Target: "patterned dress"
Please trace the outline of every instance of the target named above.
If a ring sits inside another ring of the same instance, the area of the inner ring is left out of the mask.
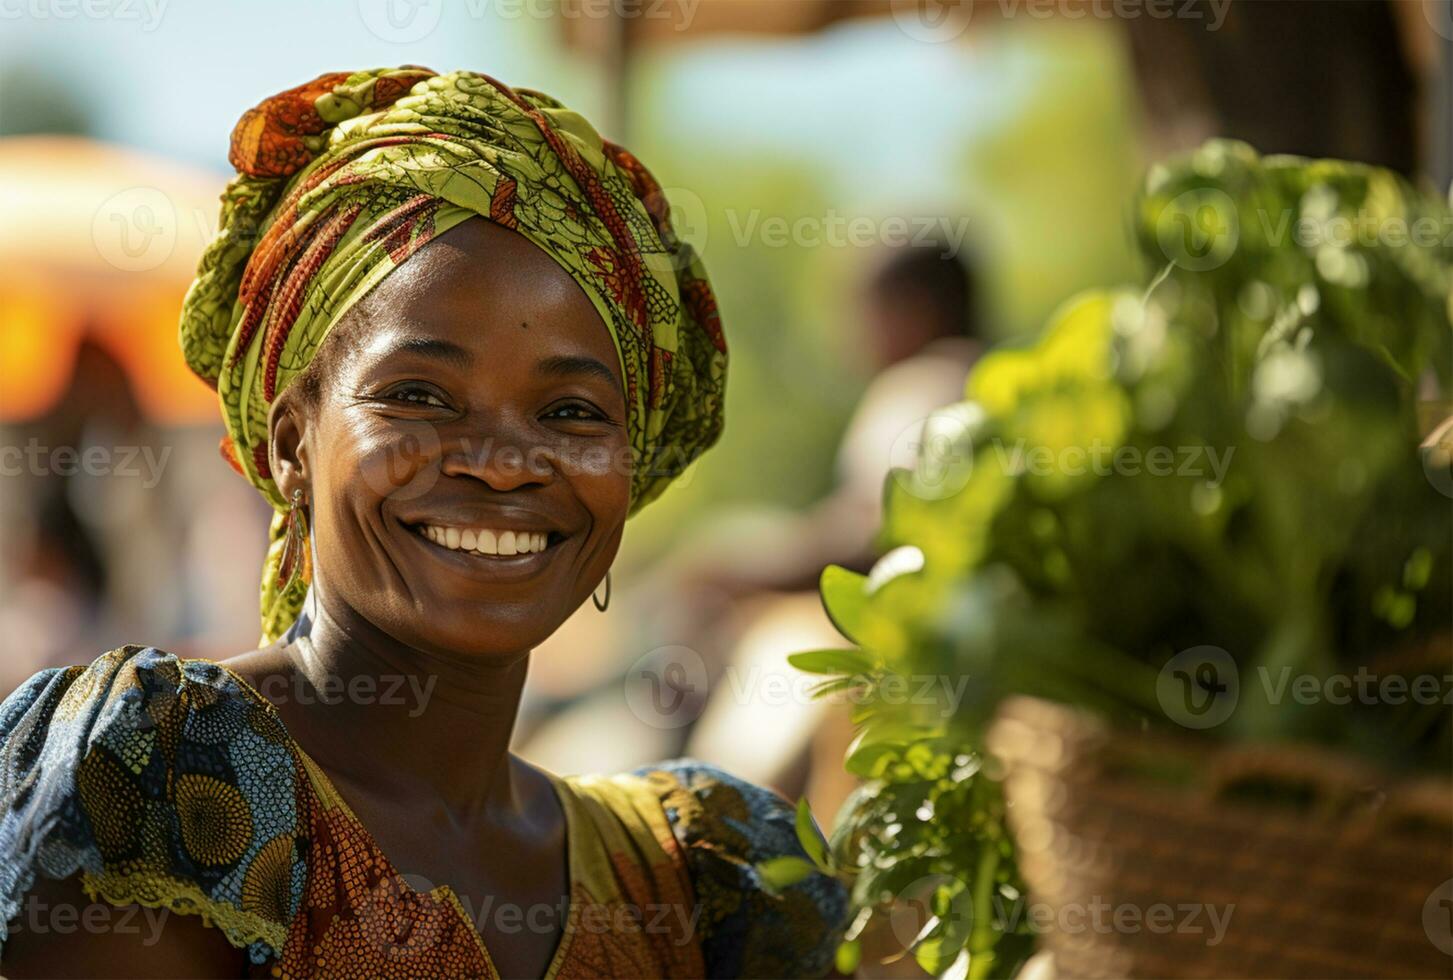
[[[273,707],[244,681],[217,664],[132,645],[106,654],[87,667],[54,668],[37,673],[0,705],[0,945],[37,875],[59,880],[77,874],[92,899],[196,914],[249,954],[260,973],[279,977],[498,977],[469,912],[446,886],[424,888],[397,871],[315,763],[290,739]],[[770,857],[800,853],[792,808],[778,796],[700,764],[678,761],[624,775],[554,779],[566,816],[570,893],[561,910],[565,926],[547,978],[809,976],[826,972],[847,915],[846,895],[838,883],[818,874],[776,893],[764,888],[755,866]]]

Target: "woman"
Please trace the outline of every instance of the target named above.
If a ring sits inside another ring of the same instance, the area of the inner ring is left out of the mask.
[[[190,365],[218,389],[227,427],[223,454],[278,509],[263,587],[264,647],[216,664],[133,646],[33,677],[0,708],[0,905],[10,933],[0,964],[8,975],[528,977],[806,975],[826,970],[847,908],[840,887],[816,873],[779,892],[765,887],[756,865],[800,850],[786,801],[702,765],[680,762],[616,777],[560,779],[529,766],[507,750],[530,652],[606,580],[626,520],[718,437],[726,354],[712,294],[698,259],[671,231],[660,190],[638,161],[555,101],[472,73],[409,68],[327,75],[261,103],[234,130],[221,229],[184,304],[180,337]],[[81,909],[82,933],[57,925],[54,909]]]

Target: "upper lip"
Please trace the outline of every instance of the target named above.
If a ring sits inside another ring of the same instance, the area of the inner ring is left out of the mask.
[[[428,513],[399,517],[403,524],[412,526],[419,525],[480,529],[557,533],[567,533],[556,521],[537,514],[513,509],[492,508],[487,510],[442,509]]]

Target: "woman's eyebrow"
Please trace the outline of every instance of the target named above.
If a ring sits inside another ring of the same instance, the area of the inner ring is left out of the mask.
[[[433,359],[445,361],[462,368],[470,367],[473,362],[473,356],[469,350],[451,341],[426,337],[407,337],[389,346],[383,353],[384,360],[400,355],[417,355]]]
[[[561,376],[584,375],[597,377],[614,385],[620,385],[616,372],[596,358],[579,355],[563,355],[545,358],[538,362],[535,369],[536,373],[545,376]]]

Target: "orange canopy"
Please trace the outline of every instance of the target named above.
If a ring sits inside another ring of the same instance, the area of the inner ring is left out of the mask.
[[[86,336],[105,348],[124,367],[142,411],[163,425],[217,420],[216,394],[186,368],[176,339],[180,304],[205,244],[216,231],[219,195],[226,178],[133,150],[76,137],[36,136],[0,140],[0,257],[0,422],[24,421],[47,412],[67,389],[78,344]]]

